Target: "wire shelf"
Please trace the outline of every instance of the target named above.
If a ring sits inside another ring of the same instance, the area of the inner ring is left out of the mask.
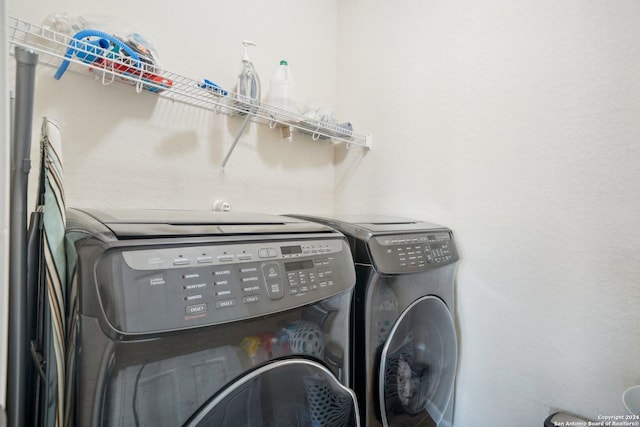
[[[313,140],[328,139],[334,142],[345,142],[348,146],[355,145],[371,149],[371,136],[353,132],[351,128],[315,119],[261,102],[245,98],[234,92],[225,90],[207,81],[198,81],[160,68],[141,59],[137,60],[123,53],[110,50],[14,17],[8,17],[9,40],[11,44],[32,50],[39,54],[39,63],[58,69],[57,76],[66,71],[92,76],[106,85],[114,83],[124,84],[135,87],[137,92],[148,91],[160,97],[211,111],[215,113],[251,115],[254,120],[268,125],[273,128],[279,126],[289,126],[311,136]]]

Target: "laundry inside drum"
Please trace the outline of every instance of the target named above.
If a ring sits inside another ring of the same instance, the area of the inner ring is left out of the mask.
[[[405,410],[411,414],[416,414],[422,411],[427,403],[429,387],[429,378],[428,380],[429,366],[417,363],[412,366],[400,356],[398,364],[397,377],[398,399]]]

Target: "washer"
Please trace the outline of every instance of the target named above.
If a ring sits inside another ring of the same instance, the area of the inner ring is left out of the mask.
[[[357,279],[353,310],[352,373],[364,425],[370,426],[432,426],[443,427],[453,425],[454,386],[457,361],[457,337],[454,319],[454,281],[456,262],[459,258],[451,229],[426,222],[379,216],[343,216],[325,217],[297,216],[333,227],[347,236],[353,253]]]
[[[70,353],[75,360],[70,366],[69,401],[76,404],[70,411],[73,425],[82,426],[265,426],[304,426],[309,425],[360,426],[359,410],[350,382],[349,312],[356,275],[346,238],[329,227],[297,219],[265,215],[183,211],[68,210],[67,220],[68,253],[72,270],[69,293],[72,303]]]

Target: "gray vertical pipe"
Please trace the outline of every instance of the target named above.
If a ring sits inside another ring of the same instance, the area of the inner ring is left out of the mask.
[[[29,332],[27,328],[27,216],[28,176],[31,165],[30,156],[31,146],[35,75],[35,71],[38,58],[34,52],[17,46],[15,52],[16,64],[16,84],[14,114],[12,126],[11,175],[10,179],[9,280],[8,362],[7,383],[7,427],[22,427],[26,425],[27,375],[31,362],[29,347]]]

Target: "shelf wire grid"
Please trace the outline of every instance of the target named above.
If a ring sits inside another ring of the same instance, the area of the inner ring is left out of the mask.
[[[135,87],[137,92],[147,91],[167,99],[218,113],[233,115],[251,114],[254,120],[267,124],[272,128],[279,126],[289,126],[312,136],[312,140],[329,139],[335,142],[345,142],[348,146],[355,145],[371,149],[370,136],[353,132],[351,128],[315,119],[262,102],[250,99],[233,92],[162,69],[143,60],[136,60],[120,52],[116,53],[110,50],[44,27],[10,16],[7,21],[10,44],[32,50],[39,54],[39,63],[59,69],[66,61],[70,72],[91,76],[105,84],[120,83]]]

